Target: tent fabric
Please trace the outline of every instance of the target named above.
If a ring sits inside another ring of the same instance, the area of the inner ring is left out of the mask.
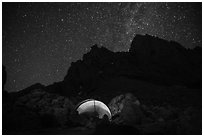
[[[97,100],[92,99],[88,99],[86,100],[85,100],[81,102],[77,105],[76,110],[77,110],[79,114],[88,113],[92,113],[97,112],[100,119],[103,118],[104,115],[107,115],[110,120],[111,118],[111,113],[108,107],[102,102]]]

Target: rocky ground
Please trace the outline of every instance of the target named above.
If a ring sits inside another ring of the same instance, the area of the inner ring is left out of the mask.
[[[61,96],[54,94],[48,93],[40,89],[37,89],[27,94],[17,98],[18,99],[14,99],[13,103],[9,103],[3,104],[3,128],[4,126],[3,134],[201,134],[202,118],[201,107],[190,105],[192,106],[178,107],[169,104],[157,105],[153,103],[150,105],[143,104],[140,100],[131,93],[122,94],[115,97],[111,100],[108,105],[111,111],[112,115],[112,120],[110,123],[107,119],[105,122],[102,120],[98,122],[91,122],[84,117],[78,115],[74,108],[74,105],[70,99],[66,97]]]

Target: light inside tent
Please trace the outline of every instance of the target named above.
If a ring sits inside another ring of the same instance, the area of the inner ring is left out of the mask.
[[[107,115],[110,120],[111,118],[111,113],[109,109],[103,102],[96,100],[92,99],[88,99],[88,100],[83,101],[77,105],[77,110],[79,114],[88,113],[92,113],[97,112],[100,119],[102,119],[104,115]]]

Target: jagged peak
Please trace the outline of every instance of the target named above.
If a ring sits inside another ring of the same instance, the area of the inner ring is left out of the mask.
[[[105,51],[110,51],[110,50],[103,46],[99,46],[96,44],[94,44],[91,48],[90,52],[93,51],[100,51],[100,50],[102,51],[107,50]]]
[[[100,56],[102,54],[110,54],[114,53],[105,47],[101,46],[100,47],[96,44],[92,46],[90,51],[83,55],[83,60],[88,57],[93,56]]]

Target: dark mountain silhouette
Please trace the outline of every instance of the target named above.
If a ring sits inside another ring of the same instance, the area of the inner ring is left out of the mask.
[[[200,46],[193,49],[187,49],[178,43],[173,41],[168,41],[155,37],[147,35],[136,35],[132,42],[129,52],[113,52],[103,47],[99,47],[96,45],[92,46],[90,52],[84,54],[82,59],[72,63],[63,81],[57,82],[47,86],[42,85],[38,83],[16,93],[10,93],[4,92],[3,98],[7,98],[7,102],[3,102],[3,119],[4,134],[59,134],[201,134],[202,104],[202,50]],[[109,105],[110,111],[118,113],[112,123],[100,124],[96,127],[96,131],[92,131],[92,129],[82,130],[86,126],[90,127],[94,127],[89,121],[85,120],[77,115],[74,109],[74,105],[87,98],[92,98],[97,99]],[[3,88],[6,81],[6,72],[3,67]],[[116,129],[105,133],[106,129],[100,129],[106,126]],[[135,107],[135,98],[141,103]],[[126,97],[125,93],[130,93],[132,99]],[[55,128],[60,125],[64,128],[59,130]],[[117,133],[121,128],[125,128],[125,130]],[[83,128],[74,128],[82,125]],[[65,126],[70,130],[64,129]],[[17,121],[15,116],[19,117]],[[39,131],[41,127],[43,131]]]
[[[187,49],[182,46],[178,43],[172,41],[168,41],[147,35],[144,36],[140,35],[136,35],[131,45],[129,52],[117,52],[115,53],[103,47],[99,47],[95,44],[88,53],[83,56],[83,59],[72,63],[63,81],[54,84],[47,87],[48,91],[58,93],[64,95],[71,96],[75,96],[79,94],[88,94],[92,92],[96,92],[100,85],[108,80],[115,78],[120,78],[122,77],[135,80],[139,80],[144,81],[158,85],[172,86],[177,85],[184,86],[190,88],[201,88],[202,70],[202,52],[200,46],[193,49]]]

